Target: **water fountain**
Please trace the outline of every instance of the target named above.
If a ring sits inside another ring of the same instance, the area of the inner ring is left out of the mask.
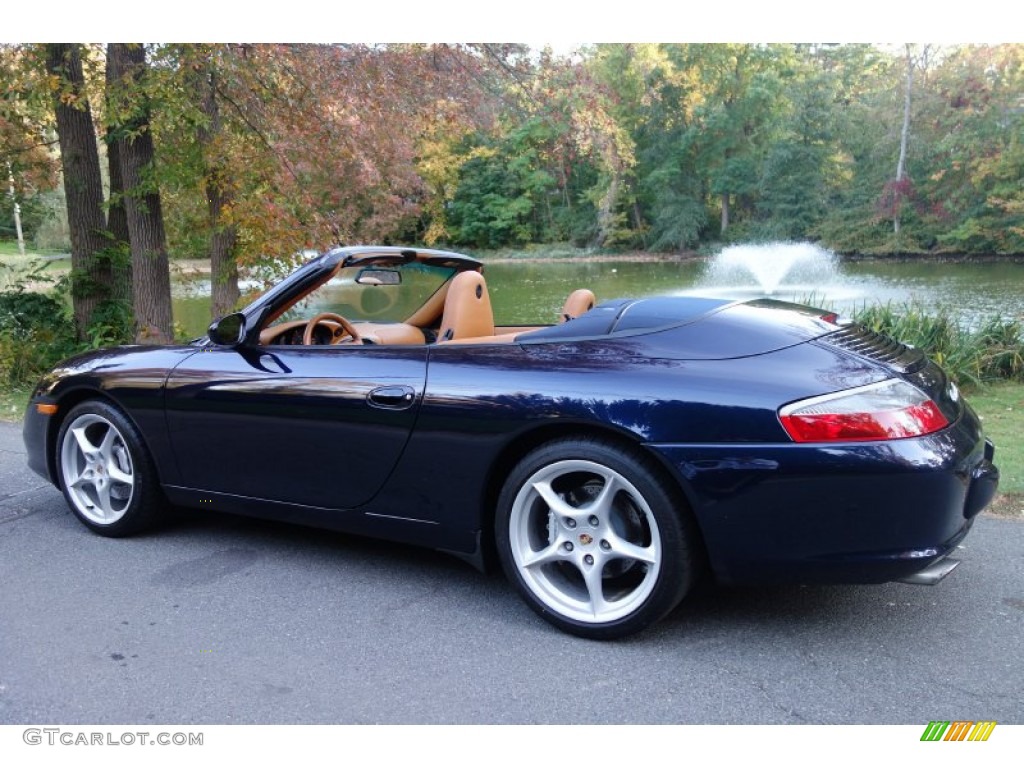
[[[756,292],[771,296],[782,288],[788,293],[801,289],[816,292],[840,282],[841,276],[836,255],[811,243],[770,243],[731,246],[724,249],[710,261],[700,284],[710,286],[720,286],[734,289],[751,288]]]

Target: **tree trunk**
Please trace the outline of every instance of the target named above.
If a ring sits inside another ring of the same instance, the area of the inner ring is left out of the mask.
[[[599,246],[606,245],[614,233],[616,222],[616,209],[618,205],[623,174],[621,161],[611,138],[604,136],[597,136],[595,142],[600,154],[604,167],[603,171],[609,175],[608,186],[597,207],[597,226],[598,230],[595,244]]]
[[[120,156],[124,139],[118,137],[116,130],[108,125],[105,138],[107,149],[109,188],[107,215],[107,229],[111,237],[111,245],[117,254],[111,265],[113,281],[111,291],[113,297],[131,309],[133,305],[131,259],[127,215],[124,205],[124,189],[120,164]],[[108,95],[116,92],[116,85],[111,85],[115,74],[107,61],[106,82]]]
[[[903,187],[902,182],[904,178],[909,134],[913,80],[913,63],[910,44],[906,44],[906,77],[903,119],[901,134],[900,149],[896,174],[896,184],[894,188],[894,231],[897,235],[900,231],[900,208],[901,202],[897,197],[902,194]]]
[[[110,191],[108,203],[107,228],[111,238],[110,246],[117,254],[112,257],[111,270],[112,274],[111,295],[115,300],[122,302],[129,308],[133,307],[130,239],[123,195],[124,189],[120,165],[120,160],[122,140],[108,140],[107,147]]]
[[[207,193],[209,218],[212,231],[210,247],[212,300],[211,313],[214,319],[233,312],[239,300],[238,269],[234,251],[237,240],[237,231],[233,225],[225,225],[221,222],[222,212],[229,199],[217,184],[208,182]]]
[[[12,165],[8,160],[7,164],[9,187],[9,194],[11,202],[19,254],[25,257],[25,244],[20,213],[20,205],[16,194],[14,173]]]
[[[564,145],[561,145],[559,149],[559,159],[557,165],[561,182],[560,184],[563,197],[563,203],[570,215],[572,214],[572,201],[569,189],[569,181],[567,169],[568,162]]]
[[[615,221],[615,209],[618,202],[620,185],[620,175],[618,169],[613,167],[611,173],[612,173],[606,193],[601,199],[598,208],[597,216],[598,232],[596,245],[605,246],[614,233]]]
[[[148,104],[141,90],[146,73],[145,50],[140,44],[112,44],[108,44],[108,65],[111,69],[111,83],[116,84],[118,105],[125,116],[116,125],[117,138],[122,140],[119,162],[124,189],[124,202],[130,242],[133,283],[133,301],[136,324],[136,341],[146,344],[168,343],[173,340],[173,327],[168,258],[160,197],[153,177],[154,149]]]
[[[47,71],[60,79],[60,88],[53,93],[54,106],[64,179],[64,184],[71,243],[71,292],[76,334],[79,340],[84,340],[97,306],[109,297],[111,280],[110,264],[102,255],[109,242],[105,234],[106,223],[103,208],[104,201],[96,136],[90,108],[85,92],[82,64],[78,44],[63,43],[45,45]]]
[[[721,234],[725,234],[729,226],[730,212],[730,208],[729,193],[722,193],[721,198]]]
[[[211,315],[214,320],[234,311],[240,297],[235,246],[237,242],[237,228],[232,224],[224,222],[224,211],[232,202],[229,183],[224,165],[214,156],[212,144],[221,131],[222,125],[217,97],[217,70],[208,57],[206,64],[197,71],[195,80],[202,109],[208,121],[206,125],[198,127],[197,138],[204,151],[204,183],[208,206],[208,221],[211,235],[210,244],[211,279]]]

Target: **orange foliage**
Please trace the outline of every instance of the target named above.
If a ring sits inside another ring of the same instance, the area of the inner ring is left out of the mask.
[[[232,205],[222,213],[222,224],[235,226],[239,236],[237,255],[243,265],[282,259],[286,264],[301,249],[325,249],[334,245],[385,240],[417,226],[428,191],[416,168],[418,142],[439,127],[457,133],[492,118],[477,98],[489,63],[470,48],[439,45],[394,45],[378,48],[362,45],[261,45],[185,46],[181,59],[189,67],[189,55],[216,62],[217,92],[225,129],[207,145],[208,161],[222,170],[219,182],[231,192]]]

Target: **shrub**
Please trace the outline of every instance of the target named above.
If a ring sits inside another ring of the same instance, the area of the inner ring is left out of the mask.
[[[7,387],[25,386],[33,383],[59,360],[79,350],[74,337],[73,327],[61,302],[45,294],[16,290],[0,293],[0,385]]]
[[[945,369],[960,386],[978,386],[994,380],[1024,380],[1024,328],[1020,321],[997,316],[975,323],[946,308],[928,311],[916,303],[898,305],[888,304],[866,305],[854,314],[855,319],[868,327],[921,349]]]
[[[18,290],[0,292],[0,331],[21,332],[31,331],[35,329],[49,329],[56,330],[64,321],[65,311],[60,302],[49,295]]]

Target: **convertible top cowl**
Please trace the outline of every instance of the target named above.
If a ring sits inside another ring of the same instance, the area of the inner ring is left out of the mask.
[[[673,297],[669,296],[634,300],[621,299],[603,303],[574,320],[521,336],[518,341],[525,344],[605,338],[625,338],[641,336],[647,354],[670,359],[727,359],[767,353],[812,340],[839,330],[842,326],[835,314],[784,302],[764,299],[742,302],[691,296]]]

